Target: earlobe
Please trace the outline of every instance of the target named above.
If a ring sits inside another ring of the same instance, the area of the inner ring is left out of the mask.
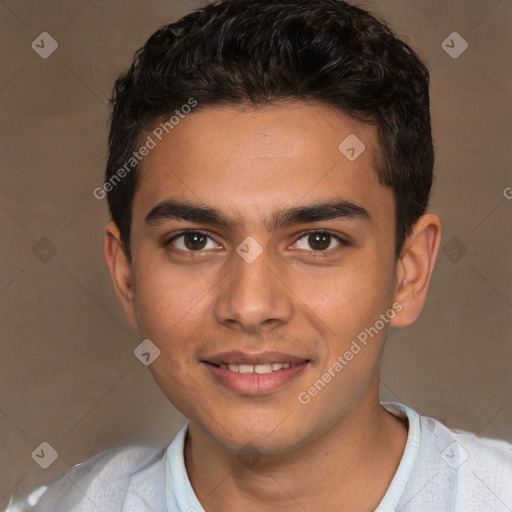
[[[131,264],[126,255],[121,238],[119,229],[115,223],[111,221],[106,225],[105,231],[104,254],[105,260],[110,272],[117,296],[123,308],[132,327],[137,330],[137,324],[135,310],[135,298],[132,277],[132,271]]]
[[[405,326],[414,322],[420,314],[424,306],[431,277],[437,256],[440,243],[441,233],[440,221],[435,214],[424,214],[415,224],[412,232],[405,242],[400,258],[397,262],[396,273],[396,286],[394,300],[403,307],[390,323],[395,326]]]

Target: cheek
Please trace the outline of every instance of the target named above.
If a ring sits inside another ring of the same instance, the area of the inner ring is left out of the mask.
[[[140,331],[143,336],[155,339],[155,343],[160,344],[164,343],[169,344],[176,340],[188,337],[194,329],[200,328],[198,318],[204,318],[204,310],[207,306],[213,288],[204,272],[180,269],[157,261],[150,261],[142,266],[137,274],[135,283],[136,297],[136,312]]]
[[[201,390],[197,386],[194,373],[197,366],[194,342],[197,332],[205,332],[202,323],[206,317],[205,311],[209,298],[206,292],[205,280],[197,276],[193,280],[187,272],[172,270],[170,265],[153,262],[144,266],[137,276],[136,287],[137,314],[141,338],[148,338],[160,348],[160,355],[149,367],[150,372],[162,391],[173,405],[189,418],[193,418],[195,414],[193,405],[201,398]]]
[[[357,402],[375,379],[389,323],[383,323],[380,316],[390,309],[393,296],[392,273],[375,258],[359,256],[350,263],[341,267],[327,279],[309,280],[309,286],[302,288],[302,292],[308,296],[304,301],[321,321],[324,351],[315,369],[315,377],[310,384],[328,382],[317,398],[310,399],[315,403],[314,407],[330,406],[342,403],[349,407]],[[316,280],[317,286],[312,286]]]
[[[361,329],[373,324],[380,314],[388,308],[393,296],[392,283],[384,270],[376,265],[375,261],[357,255],[354,260],[322,276],[318,275],[296,280],[295,287],[301,290],[299,295],[303,301],[317,316],[331,335],[340,335],[344,338],[356,336]]]
[[[300,391],[309,399],[308,410],[312,417],[323,417],[325,421],[335,423],[343,415],[355,407],[370,386],[378,387],[377,371],[388,325],[381,329],[370,330],[389,307],[387,287],[385,281],[380,278],[378,273],[362,268],[358,269],[353,268],[341,270],[338,276],[326,281],[322,293],[311,288],[309,298],[309,306],[323,326],[322,336],[324,345],[322,355],[314,367],[314,372],[306,387]],[[344,410],[339,410],[342,405]]]

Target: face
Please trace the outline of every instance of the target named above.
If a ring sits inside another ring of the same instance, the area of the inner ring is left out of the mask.
[[[209,107],[186,116],[144,159],[140,185],[134,196],[131,239],[132,259],[127,280],[130,291],[122,302],[134,326],[162,352],[149,368],[167,398],[198,428],[232,451],[250,445],[262,453],[281,453],[312,440],[354,415],[378,397],[378,367],[396,291],[397,265],[394,255],[395,210],[392,191],[379,183],[375,167],[378,153],[374,129],[324,106],[293,103],[247,111],[224,107]],[[348,159],[337,147],[350,135],[355,135],[366,147],[356,159]]]

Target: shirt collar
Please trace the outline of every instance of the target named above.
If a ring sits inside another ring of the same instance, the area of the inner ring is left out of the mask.
[[[187,512],[205,512],[194,492],[187,474],[184,458],[184,447],[188,428],[188,423],[178,434],[167,450],[165,472],[166,497],[167,508],[169,512],[177,510]],[[407,418],[408,422],[408,435],[405,449],[397,470],[389,487],[375,512],[394,512],[405,489],[418,454],[421,437],[420,417],[415,411],[405,405],[393,402],[381,402],[382,406],[396,416]]]

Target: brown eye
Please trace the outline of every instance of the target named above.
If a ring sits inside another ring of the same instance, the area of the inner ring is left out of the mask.
[[[326,252],[329,250],[333,250],[343,245],[347,245],[345,241],[340,237],[325,231],[312,231],[299,238],[295,244],[296,247],[302,250],[313,253],[318,252]]]
[[[206,244],[207,240],[206,236],[200,233],[188,233],[183,235],[183,241],[186,248],[192,251],[195,250],[200,250],[204,248]]]
[[[308,242],[311,248],[315,250],[322,251],[328,248],[330,244],[331,240],[331,235],[327,233],[316,232],[318,233],[313,233],[308,236]]]
[[[174,251],[174,249],[185,252],[200,252],[204,249],[218,249],[219,247],[211,238],[208,234],[198,231],[187,231],[175,236],[164,244]]]

